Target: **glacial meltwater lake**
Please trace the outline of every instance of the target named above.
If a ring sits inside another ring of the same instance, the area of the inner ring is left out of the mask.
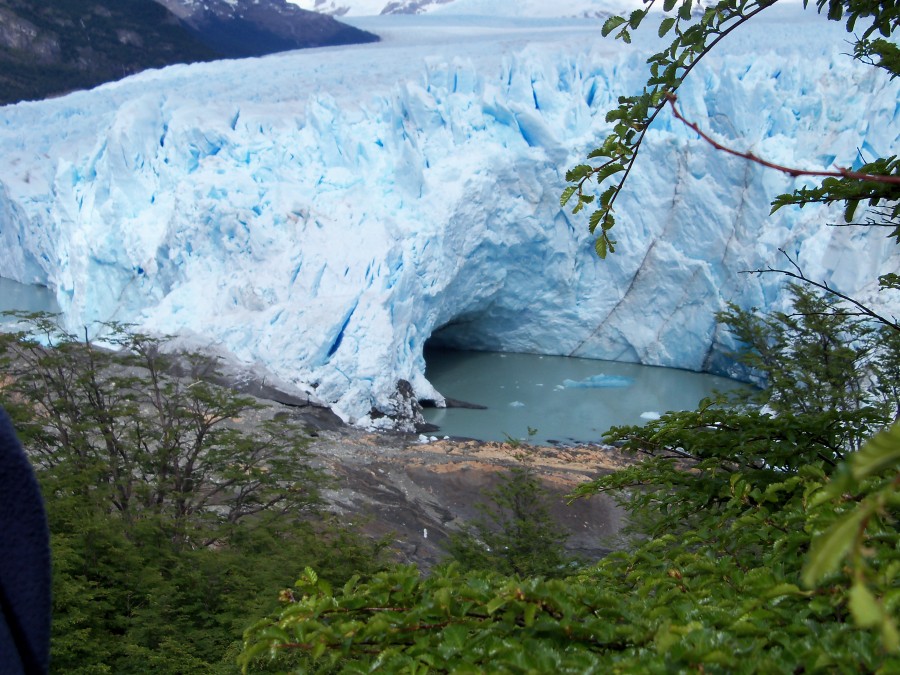
[[[461,408],[429,409],[424,410],[427,421],[441,428],[433,434],[476,438],[482,440],[527,439],[529,427],[538,430],[531,440],[536,443],[601,442],[602,433],[613,425],[640,424],[665,411],[693,409],[701,399],[713,393],[747,386],[730,379],[687,371],[625,363],[566,357],[428,349],[426,353],[427,377],[444,396],[470,403],[486,406],[485,410]],[[54,294],[45,287],[22,284],[0,277],[0,310],[59,311]],[[0,326],[12,323],[0,315]]]
[[[625,363],[567,357],[442,350],[427,350],[426,355],[426,377],[446,397],[486,406],[485,410],[461,408],[431,408],[424,411],[426,419],[441,428],[434,436],[461,436],[484,440],[527,439],[529,427],[537,430],[531,441],[542,444],[552,443],[601,442],[602,433],[614,425],[641,424],[666,411],[695,409],[701,399],[714,393],[748,386],[727,378],[682,370]]]
[[[31,312],[58,312],[59,308],[53,292],[49,289],[42,286],[22,284],[0,276],[0,312],[15,310],[19,310]],[[7,317],[0,316],[0,325],[9,324],[12,320]]]

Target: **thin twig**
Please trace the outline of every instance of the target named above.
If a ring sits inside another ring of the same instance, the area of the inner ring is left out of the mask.
[[[676,87],[680,85],[702,58],[712,50],[716,45],[733,31],[751,18],[771,5],[767,5],[756,8],[745,15],[739,13],[729,18],[739,20],[722,30],[717,30],[715,39],[708,45],[686,66],[681,66],[683,70],[679,77],[679,81]],[[636,161],[641,146],[651,125],[666,104],[661,101],[643,123],[637,141],[631,149],[631,156],[627,163],[624,174],[617,184],[617,190],[604,210],[608,213],[612,211],[613,206]],[[596,168],[577,183],[578,193],[581,194],[585,184],[597,172]],[[624,159],[625,154],[620,154],[614,159],[619,160]]]
[[[808,170],[780,165],[761,158],[750,152],[742,152],[723,145],[701,130],[699,126],[683,117],[675,105],[677,98],[675,94],[670,92],[665,95],[675,117],[698,134],[704,140],[718,150],[756,163],[766,167],[780,171],[794,177],[806,176],[825,177],[836,177],[862,181],[893,184],[900,185],[900,176],[888,176],[855,172],[848,169],[839,167],[833,171]]]
[[[779,252],[783,254],[797,272],[769,267],[765,269],[748,270],[741,272],[747,274],[778,273],[811,285],[847,302],[858,308],[861,315],[869,317],[888,327],[900,332],[900,324],[895,320],[889,319],[877,313],[865,305],[851,297],[832,288],[825,282],[816,282],[805,275],[794,259],[783,249],[779,248]]]
[[[865,223],[852,222],[850,223],[826,223],[827,227],[839,228],[844,227],[875,227],[892,228],[896,229],[898,225],[886,223],[867,222]]]

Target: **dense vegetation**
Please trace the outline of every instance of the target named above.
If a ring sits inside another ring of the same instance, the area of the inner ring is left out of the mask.
[[[581,487],[577,496],[614,493],[633,516],[634,542],[631,548],[564,578],[470,570],[452,564],[423,579],[414,568],[394,569],[335,588],[308,568],[291,591],[282,593],[283,608],[248,629],[241,661],[247,671],[338,672],[659,672],[895,672],[899,670],[900,539],[897,527],[900,474],[900,356],[900,325],[831,289],[805,284],[789,288],[794,302],[790,312],[764,315],[730,306],[719,318],[744,345],[737,357],[766,384],[757,394],[704,400],[696,411],[668,414],[646,426],[613,428],[605,437],[635,455],[636,464]],[[576,197],[576,211],[595,201],[587,182],[619,181],[603,189],[590,223],[600,257],[614,251],[612,206],[637,154],[644,132],[699,59],[735,28],[772,4],[772,0],[724,0],[693,14],[691,0],[664,0],[659,35],[675,34],[670,48],[651,57],[651,79],[642,94],[622,98],[620,107],[608,114],[614,131],[588,158],[602,163],[573,168],[562,203]],[[846,201],[849,221],[861,202],[869,204],[869,220],[896,229],[900,191],[896,159],[890,156],[778,199],[775,205]],[[854,32],[854,56],[895,76],[900,72],[900,51],[888,39],[900,23],[900,8],[893,2],[818,0],[818,9]],[[638,9],[628,17],[611,18],[603,29],[628,41],[647,13]],[[886,294],[899,286],[895,274],[881,277]]]
[[[278,603],[268,591],[273,585],[290,585],[304,562],[328,570],[328,579],[341,584],[354,573],[376,571],[381,547],[334,523],[320,508],[320,491],[327,483],[326,475],[310,466],[306,433],[282,413],[274,417],[253,400],[207,382],[216,364],[197,355],[165,356],[162,341],[109,325],[104,340],[123,348],[119,351],[104,350],[64,332],[47,316],[29,316],[21,333],[0,335],[0,402],[11,414],[33,462],[44,495],[50,528],[53,565],[53,600],[52,671],[70,673],[173,673],[234,672],[248,613],[270,612]]]

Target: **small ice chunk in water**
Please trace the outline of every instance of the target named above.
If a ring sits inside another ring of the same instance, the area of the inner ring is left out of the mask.
[[[567,388],[618,388],[631,386],[633,383],[633,379],[629,377],[601,374],[594,375],[578,381],[567,379],[563,380],[563,386]]]

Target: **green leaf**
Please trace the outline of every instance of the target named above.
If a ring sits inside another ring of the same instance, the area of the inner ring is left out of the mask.
[[[360,580],[360,576],[357,574],[353,574],[350,578],[344,585],[342,590],[344,595],[349,595],[354,589]]]
[[[851,459],[852,476],[858,480],[874,474],[887,467],[900,463],[900,423],[896,423],[890,427],[869,439],[863,446]]]
[[[890,652],[895,652],[900,651],[900,634],[892,617],[886,615],[881,623],[882,633],[882,640],[884,648]]]
[[[674,7],[677,1],[678,0],[664,0],[663,8],[665,12],[667,12],[671,11]]]
[[[618,185],[613,185],[608,188],[601,194],[600,203],[602,206],[607,207],[611,204],[615,197],[618,191]]]
[[[631,14],[628,22],[631,29],[637,29],[645,16],[646,16],[646,11],[642,10],[634,10]]]
[[[848,200],[845,210],[844,215],[845,222],[849,223],[852,222],[855,213],[859,205],[859,200]]]
[[[468,635],[468,631],[464,626],[457,624],[451,624],[444,628],[441,635],[444,648],[452,650],[460,650],[465,648]]]
[[[304,569],[303,575],[300,580],[296,581],[298,586],[304,584],[315,585],[318,579],[318,576],[314,570],[311,567],[307,566]]]
[[[435,591],[434,598],[439,608],[446,611],[451,607],[451,588],[445,587]]]
[[[619,16],[612,16],[605,21],[601,31],[602,36],[606,37],[619,26],[626,23],[626,18]]]
[[[808,555],[802,578],[804,583],[808,587],[813,587],[825,577],[833,572],[849,551],[854,542],[862,520],[871,514],[872,505],[861,505],[841,518],[824,533],[820,535],[814,540]]]
[[[274,625],[270,625],[257,633],[254,638],[262,641],[272,641],[278,643],[287,643],[291,641],[291,637],[285,630],[278,626]]]
[[[598,184],[607,178],[619,172],[624,171],[624,166],[618,162],[609,164],[597,170],[594,177]]]
[[[658,32],[658,36],[661,37],[665,36],[671,29],[675,24],[677,20],[673,17],[669,17],[662,20]]]
[[[871,628],[877,625],[882,618],[882,610],[876,599],[869,589],[862,582],[855,581],[849,592],[849,607],[857,625],[863,628]]]
[[[808,593],[800,590],[795,584],[784,583],[776,585],[762,596],[769,599],[786,596],[803,596],[808,595]]]
[[[561,196],[560,201],[560,207],[564,207],[575,193],[577,188],[574,186],[567,186],[564,190]]]
[[[580,180],[589,174],[593,171],[593,167],[586,164],[582,164],[570,169],[566,174],[566,182],[575,182]]]
[[[595,250],[597,254],[601,259],[605,259],[607,255],[607,243],[605,238],[601,236],[596,239],[595,244]]]
[[[486,611],[491,615],[493,614],[502,607],[507,604],[508,600],[506,597],[498,596],[489,601],[486,606]]]

